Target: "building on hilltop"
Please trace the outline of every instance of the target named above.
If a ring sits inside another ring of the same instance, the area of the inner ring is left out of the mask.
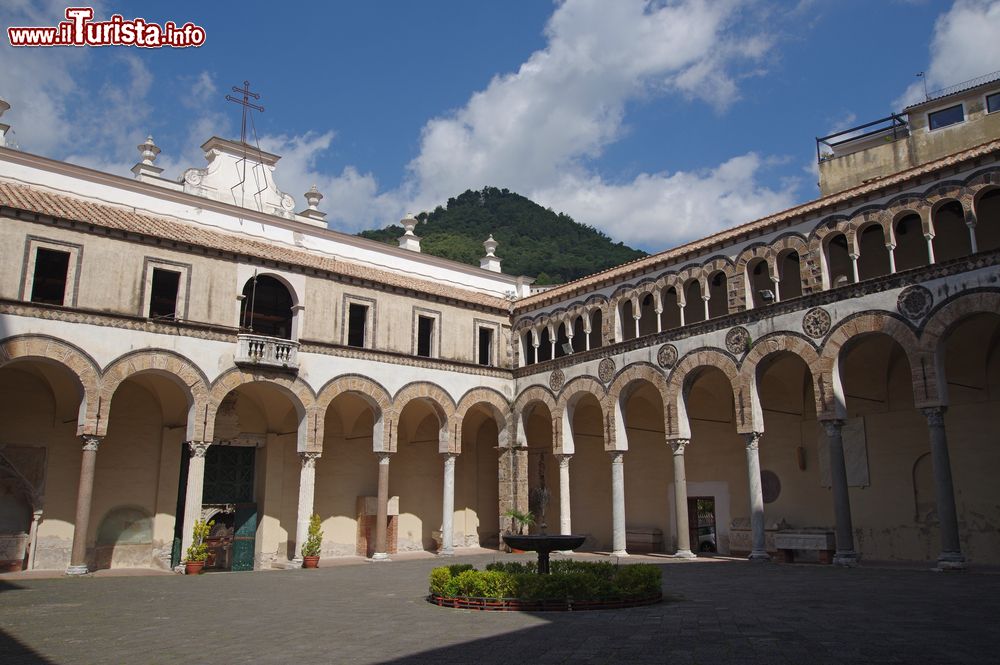
[[[818,558],[852,566],[858,559],[936,561],[942,568],[1000,562],[1000,513],[993,479],[1000,474],[1000,133],[991,103],[1000,86],[996,80],[919,104],[891,120],[895,140],[852,135],[818,156],[829,194],[792,209],[552,289],[532,289],[531,280],[502,273],[495,242],[487,241],[481,269],[425,255],[408,219],[398,248],[328,230],[315,187],[300,207],[274,183],[280,157],[216,137],[202,145],[209,163],[175,181],[162,178],[152,138],[141,144],[133,178],[122,178],[0,146],[0,493],[0,558],[8,568],[64,569],[73,574],[106,567],[171,567],[179,561],[196,518],[213,519],[212,566],[234,570],[285,566],[298,560],[310,514],[324,520],[323,556],[386,558],[399,551],[498,546],[512,509],[536,511],[553,530],[587,534],[586,549],[618,554],[649,552]]]

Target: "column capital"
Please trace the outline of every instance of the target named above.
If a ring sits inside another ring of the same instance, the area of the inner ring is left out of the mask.
[[[186,441],[190,452],[190,456],[194,458],[204,458],[212,442],[196,441]]]
[[[841,430],[844,424],[844,420],[840,419],[831,419],[829,420],[821,420],[820,422],[824,428],[825,432],[828,437],[836,436]]]
[[[378,459],[379,465],[388,465],[390,461],[392,454],[391,452],[376,452],[375,454]]]
[[[622,464],[624,456],[624,451],[618,450],[614,450],[610,451],[607,451],[611,458],[612,464]]]
[[[687,446],[691,443],[689,438],[674,438],[666,440],[672,449],[674,455],[683,455]]]
[[[558,453],[553,455],[558,461],[560,468],[568,468],[571,460],[573,456],[572,454]]]
[[[444,459],[446,465],[451,464],[449,465],[454,465],[456,460],[459,455],[459,453],[449,451],[441,454]]]
[[[947,410],[947,406],[940,406],[928,407],[919,409],[928,421],[928,425],[932,427],[944,427],[944,416]]]
[[[89,451],[96,452],[104,437],[96,435],[82,435],[83,445],[82,447],[83,451]]]
[[[754,451],[758,450],[760,440],[763,436],[763,432],[750,432],[744,434],[746,447],[748,451],[750,450]]]
[[[317,460],[321,457],[322,452],[309,451],[307,452],[300,452],[298,453],[302,467],[305,468],[314,468]]]

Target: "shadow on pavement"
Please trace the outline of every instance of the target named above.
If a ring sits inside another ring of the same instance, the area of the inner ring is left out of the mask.
[[[2,630],[0,630],[0,654],[2,654],[2,662],[6,665],[55,665],[54,661],[47,659]],[[2,586],[9,586],[5,584]]]

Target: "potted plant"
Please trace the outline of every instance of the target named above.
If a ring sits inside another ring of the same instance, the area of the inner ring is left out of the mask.
[[[214,520],[207,522],[199,518],[194,524],[192,544],[189,546],[185,560],[185,574],[190,575],[201,574],[209,555],[209,547],[204,541],[209,535],[214,524]]]
[[[313,514],[310,519],[307,537],[302,547],[301,551],[303,558],[303,568],[317,568],[321,549],[323,534],[321,527],[321,517],[317,514]]]

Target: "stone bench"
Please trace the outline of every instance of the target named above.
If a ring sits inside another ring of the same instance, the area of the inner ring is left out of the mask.
[[[637,553],[663,552],[663,537],[662,530],[658,528],[646,527],[630,527],[626,529],[626,550],[631,553]]]
[[[835,548],[835,534],[831,531],[782,531],[776,533],[774,537],[775,546],[781,559],[787,563],[793,563],[796,551],[818,551],[819,562],[825,564],[832,564]]]

